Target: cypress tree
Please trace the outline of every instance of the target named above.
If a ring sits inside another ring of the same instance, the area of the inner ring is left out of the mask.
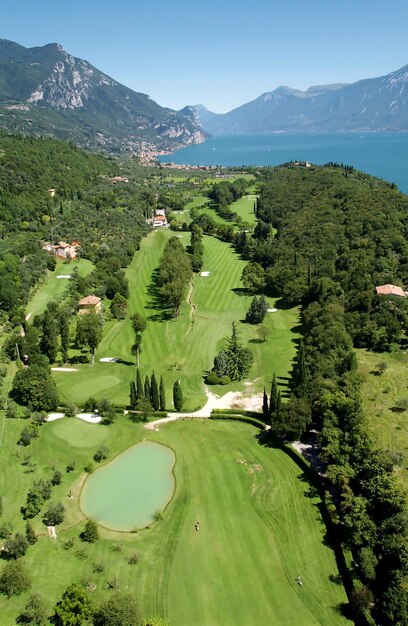
[[[177,380],[174,384],[173,387],[173,401],[174,407],[176,411],[181,411],[183,404],[183,395],[180,383],[181,382]]]
[[[144,395],[146,399],[150,402],[151,394],[150,387],[150,383],[148,375],[146,375],[144,383]]]
[[[166,408],[166,402],[165,389],[164,382],[162,374],[160,378],[159,398],[160,410],[165,412]]]
[[[134,382],[132,380],[130,383],[130,390],[129,403],[131,408],[133,409],[136,407],[137,401],[136,386]]]
[[[159,398],[159,392],[157,382],[154,371],[153,371],[150,384],[150,399],[154,410],[158,410],[160,405]]]
[[[262,320],[260,321],[263,321],[268,310],[268,307],[265,295],[262,295],[260,298],[260,309],[262,313]]]
[[[262,408],[263,416],[266,422],[268,420],[269,412],[269,408],[268,399],[265,388],[264,387],[263,396],[263,403]]]
[[[276,376],[274,372],[271,386],[270,401],[269,411],[270,415],[276,414],[277,406],[278,389],[277,385]]]
[[[276,411],[276,416],[278,416],[280,415],[282,403],[281,398],[281,394],[279,389],[277,396]]]
[[[43,315],[42,324],[42,336],[40,342],[40,346],[41,352],[47,356],[52,364],[56,360],[58,349],[58,338],[56,320],[50,311],[47,308]]]
[[[70,334],[69,319],[66,313],[61,313],[59,320],[59,328],[61,340],[61,350],[62,356],[64,363],[67,359],[68,355],[68,351],[70,344]]]
[[[137,368],[136,385],[136,399],[138,400],[145,396],[140,372],[139,368]]]
[[[305,349],[303,341],[301,339],[300,343],[295,366],[292,377],[296,391],[296,395],[301,396],[305,396],[305,386],[307,382],[308,376],[305,354]]]
[[[37,536],[34,531],[29,521],[27,521],[26,524],[25,531],[25,535],[28,542],[31,546],[37,542]]]

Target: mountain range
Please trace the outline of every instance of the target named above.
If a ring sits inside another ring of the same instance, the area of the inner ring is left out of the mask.
[[[284,86],[263,94],[256,99],[224,114],[217,114],[208,110],[202,105],[193,106],[198,116],[198,120],[204,130],[213,135],[240,134],[252,134],[276,132],[336,132],[403,131],[408,130],[408,64],[400,69],[385,76],[363,80],[350,84],[335,84],[323,86],[315,86],[303,91]]]
[[[189,144],[203,142],[206,136],[198,124],[195,111],[189,106],[180,111],[161,107],[147,95],[131,90],[92,66],[89,62],[72,56],[58,44],[53,43],[40,47],[27,48],[11,41],[0,39],[0,127],[9,131],[40,135],[51,135],[71,141],[83,147],[113,151],[157,152],[174,150]]]

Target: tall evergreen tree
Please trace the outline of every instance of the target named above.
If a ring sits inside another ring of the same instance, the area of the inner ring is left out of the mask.
[[[139,368],[137,368],[136,383],[136,394],[137,400],[140,400],[145,395],[144,393],[144,389]]]
[[[32,526],[28,520],[26,523],[25,531],[25,535],[27,540],[30,545],[32,545],[36,543],[38,538],[37,537]]]
[[[165,412],[166,408],[166,400],[165,389],[163,377],[161,374],[160,381],[159,394],[159,398],[160,410]]]
[[[276,408],[276,416],[280,416],[281,410],[282,405],[281,394],[280,390],[278,390]]]
[[[58,337],[56,321],[54,316],[50,310],[46,309],[43,315],[42,322],[42,334],[40,342],[40,351],[48,357],[51,363],[54,363],[56,359],[58,350]]]
[[[160,405],[159,396],[159,392],[157,382],[154,371],[153,371],[150,384],[150,399],[154,410],[158,410]]]
[[[135,385],[134,381],[130,381],[130,386],[129,403],[131,408],[133,409],[136,407],[137,401],[136,385]]]
[[[304,343],[301,339],[299,346],[299,348],[295,364],[293,369],[292,378],[296,394],[299,397],[306,395],[306,387],[308,380],[308,372],[305,355],[305,348]]]
[[[59,329],[61,340],[61,348],[62,358],[65,363],[68,357],[68,352],[70,344],[70,333],[69,318],[67,314],[64,312],[60,314],[59,321]]]
[[[268,421],[269,413],[269,406],[268,399],[265,388],[264,387],[263,396],[263,401],[262,410],[265,421]]]
[[[278,390],[275,372],[274,371],[271,387],[270,400],[269,411],[270,415],[276,414],[277,406]]]
[[[146,375],[144,383],[144,396],[150,403],[151,394],[150,385],[150,381],[148,375]]]
[[[183,395],[179,379],[174,383],[173,388],[173,401],[174,407],[176,411],[181,411],[183,404]]]

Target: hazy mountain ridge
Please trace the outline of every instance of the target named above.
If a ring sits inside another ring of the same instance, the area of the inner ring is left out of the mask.
[[[205,135],[197,123],[195,113],[189,106],[179,112],[160,106],[147,95],[133,91],[122,85],[87,62],[68,53],[58,44],[48,44],[42,47],[28,48],[3,39],[0,43],[0,126],[10,131],[18,131],[34,134],[48,134],[73,141],[83,146],[92,148],[103,147],[110,150],[167,151],[204,140]]]
[[[282,86],[224,114],[216,114],[208,110],[202,105],[195,106],[201,126],[210,134],[252,134],[270,132],[309,132],[398,131],[408,130],[408,64],[398,70],[381,77],[361,80],[351,84],[336,84],[311,87],[304,91]]]

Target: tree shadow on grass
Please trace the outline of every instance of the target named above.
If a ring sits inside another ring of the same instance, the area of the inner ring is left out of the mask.
[[[116,362],[123,365],[128,366],[135,366],[135,362],[128,361],[118,358]]]
[[[76,364],[89,364],[90,360],[89,359],[89,355],[87,354],[81,354],[83,355],[78,355],[70,357],[69,360],[69,364],[75,365]]]
[[[237,295],[240,296],[250,296],[251,294],[251,293],[248,289],[239,287],[235,288],[230,289]]]
[[[151,281],[147,288],[148,301],[145,308],[152,309],[157,312],[149,315],[147,319],[153,321],[168,321],[174,317],[174,312],[168,306],[161,295],[159,281],[159,271],[157,267],[153,272]]]

